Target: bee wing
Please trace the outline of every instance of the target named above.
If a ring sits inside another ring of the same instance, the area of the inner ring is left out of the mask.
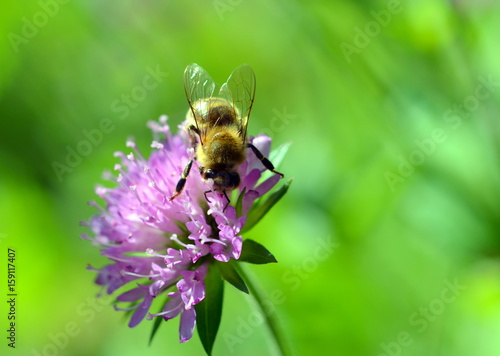
[[[185,93],[195,121],[196,127],[200,133],[200,141],[203,146],[203,133],[200,132],[200,126],[198,123],[198,117],[195,113],[194,103],[200,100],[212,97],[215,89],[215,84],[213,80],[207,72],[202,67],[195,63],[193,63],[186,68],[184,74],[184,85]]]
[[[239,116],[240,133],[242,138],[246,141],[248,121],[254,100],[255,95],[256,81],[254,72],[250,66],[246,64],[243,64],[232,72],[227,81],[222,86],[219,92],[219,96],[231,102],[238,112]]]

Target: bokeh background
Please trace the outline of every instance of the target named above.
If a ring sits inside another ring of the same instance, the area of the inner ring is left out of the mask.
[[[15,249],[18,287],[16,350],[7,347],[6,332],[2,331],[0,354],[31,355],[198,355],[204,353],[197,335],[187,344],[178,344],[178,318],[165,324],[149,347],[150,321],[129,330],[122,312],[115,312],[108,301],[95,301],[94,273],[86,270],[86,265],[102,266],[106,262],[89,242],[79,238],[87,230],[78,224],[97,212],[86,201],[97,199],[93,190],[104,170],[112,170],[117,149],[128,152],[124,142],[132,134],[147,155],[152,138],[146,122],[166,113],[174,127],[183,120],[187,107],[183,90],[182,71],[192,61],[201,65],[221,84],[238,64],[250,63],[257,75],[257,93],[249,129],[250,134],[269,133],[276,145],[293,142],[280,170],[295,180],[288,194],[248,236],[266,245],[279,260],[279,264],[249,267],[269,294],[294,355],[498,355],[500,348],[500,200],[499,147],[500,68],[498,64],[499,2],[485,0],[341,1],[256,0],[172,1],[71,1],[43,0],[4,3],[1,10],[0,145],[0,260],[2,300],[6,298],[7,247]],[[224,312],[213,355],[274,355],[278,354],[264,324],[258,323],[251,300],[230,286],[226,288]],[[113,126],[88,147],[86,133],[99,129],[103,122]],[[8,329],[6,301],[1,303],[0,330]],[[70,150],[80,150],[80,159],[68,157]],[[155,71],[157,80],[144,79]]]

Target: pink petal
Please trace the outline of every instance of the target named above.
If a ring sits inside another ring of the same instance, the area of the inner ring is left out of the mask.
[[[196,313],[194,308],[192,308],[187,310],[183,310],[181,317],[179,330],[180,342],[183,343],[190,340],[193,334],[194,328],[196,324]]]

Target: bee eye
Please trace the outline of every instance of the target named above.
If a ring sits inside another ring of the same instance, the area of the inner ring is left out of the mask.
[[[204,172],[204,177],[207,178],[212,178],[212,179],[216,177],[217,174],[218,173],[211,169],[206,169]]]
[[[231,186],[235,188],[239,186],[241,179],[240,180],[240,175],[236,172],[230,172],[229,175],[229,182]]]

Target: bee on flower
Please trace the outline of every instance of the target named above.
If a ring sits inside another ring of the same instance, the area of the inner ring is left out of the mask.
[[[104,288],[107,294],[116,294],[116,310],[133,310],[128,326],[133,327],[145,319],[168,320],[180,316],[179,338],[183,343],[192,337],[198,319],[209,317],[211,323],[198,323],[198,330],[205,350],[210,353],[220,320],[223,279],[248,294],[248,289],[240,269],[230,261],[257,263],[276,262],[273,255],[263,246],[249,239],[243,241],[242,232],[247,231],[286,193],[289,183],[269,194],[282,176],[268,159],[272,140],[266,135],[247,138],[247,126],[255,90],[255,77],[251,68],[245,65],[235,70],[220,90],[218,97],[213,97],[215,84],[204,70],[195,63],[186,68],[185,77],[186,93],[190,107],[187,120],[180,126],[177,135],[171,132],[165,116],[149,124],[154,136],[150,158],[145,158],[132,139],[126,142],[132,153],[115,153],[121,162],[115,165],[117,176],[107,173],[104,177],[113,182],[114,187],[97,186],[95,193],[106,202],[104,207],[91,202],[99,210],[98,214],[83,224],[92,230],[93,236],[84,233],[83,237],[92,241],[111,262],[102,268],[89,268],[97,273],[96,283]],[[283,157],[288,146],[284,145],[275,153],[276,163]],[[213,328],[216,332],[208,333],[199,328]],[[266,170],[275,173],[265,178]],[[155,321],[153,332],[157,330],[158,325]]]

